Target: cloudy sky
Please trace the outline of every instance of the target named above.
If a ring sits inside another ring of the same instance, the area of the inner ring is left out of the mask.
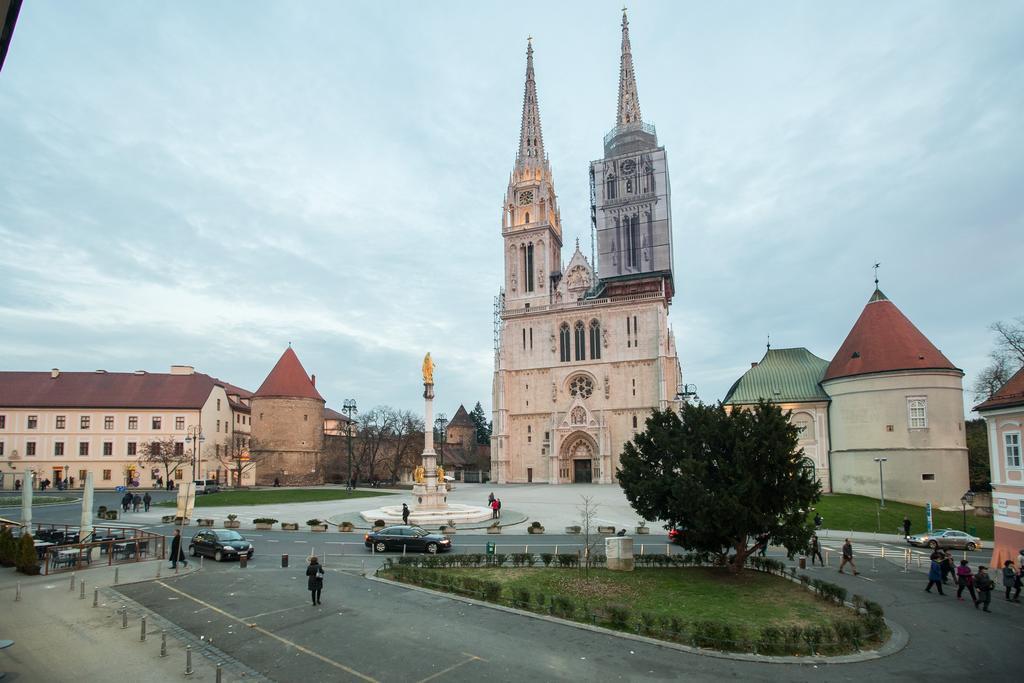
[[[526,38],[533,34],[544,137],[559,192],[568,258],[577,235],[589,253],[588,161],[601,155],[602,136],[614,124],[620,37],[620,2],[77,2],[25,2],[0,80],[0,357],[3,370],[153,370],[181,362],[255,390],[290,340],[332,406],[351,396],[364,408],[383,403],[414,409],[420,404],[420,358],[429,349],[437,360],[438,408],[451,414],[460,402],[490,406],[493,298],[502,281],[500,208],[517,148]],[[988,323],[1022,315],[1024,221],[1024,4],[1017,2],[849,2],[631,2],[631,30],[642,111],[667,149],[672,185],[677,295],[670,314],[685,374],[704,400],[720,400],[734,379],[763,354],[767,334],[775,347],[803,346],[830,360],[872,292],[872,263],[880,261],[882,289],[972,380],[993,344]]]

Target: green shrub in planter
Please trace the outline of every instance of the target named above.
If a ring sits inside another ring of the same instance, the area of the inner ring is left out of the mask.
[[[30,575],[38,575],[40,571],[38,556],[36,552],[31,534],[25,532],[20,536],[17,546],[17,553],[16,566],[18,571]]]
[[[0,530],[0,566],[7,567],[15,566],[15,542],[10,530],[7,526]]]

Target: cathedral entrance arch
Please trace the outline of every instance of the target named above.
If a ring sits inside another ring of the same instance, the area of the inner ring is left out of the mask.
[[[560,453],[560,474],[562,479],[577,483],[592,483],[594,476],[595,464],[594,460],[598,457],[597,452],[597,446],[592,436],[584,432],[575,432],[565,439]]]

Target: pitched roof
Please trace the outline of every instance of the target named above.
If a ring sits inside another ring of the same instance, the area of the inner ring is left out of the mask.
[[[0,372],[0,407],[55,408],[128,408],[199,409],[204,405],[214,387],[225,384],[203,373],[177,374],[140,372],[124,373],[99,371],[98,372]]]
[[[829,397],[820,386],[820,382],[828,365],[827,361],[814,355],[805,348],[768,349],[761,361],[749,369],[732,385],[723,402],[727,404],[752,404],[763,398],[777,403],[788,402],[828,401]]]
[[[827,369],[823,381],[840,378],[874,373],[904,370],[928,370],[933,369],[958,370],[877,287],[867,304]]]
[[[326,406],[324,409],[324,420],[336,420],[344,422],[351,422],[350,418],[346,415]]]
[[[271,397],[310,398],[324,401],[312,382],[290,345],[285,351],[254,395],[256,397]]]
[[[454,416],[448,424],[447,427],[456,426],[460,426],[475,427],[475,424],[462,404],[461,403],[458,409]]]
[[[991,397],[974,408],[977,411],[1016,406],[1024,406],[1024,367],[1022,367]]]

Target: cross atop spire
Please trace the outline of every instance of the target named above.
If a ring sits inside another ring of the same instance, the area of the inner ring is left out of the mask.
[[[517,156],[517,168],[539,164],[543,164],[545,157],[534,71],[532,37],[528,39],[526,77],[524,91],[522,118],[519,150]]]
[[[641,122],[641,115],[633,63],[632,59],[627,14],[623,6],[621,55],[617,122],[617,126]]]

